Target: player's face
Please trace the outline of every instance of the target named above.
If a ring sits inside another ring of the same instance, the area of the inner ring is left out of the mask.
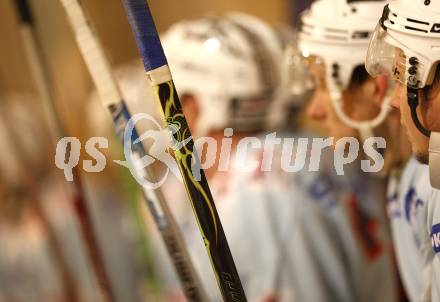
[[[317,59],[310,59],[310,71],[315,85],[315,89],[308,106],[307,111],[308,116],[316,121],[321,122],[323,126],[328,132],[329,136],[334,137],[334,142],[343,137],[347,137],[356,136],[356,131],[349,127],[339,120],[333,107],[329,92],[326,86],[325,75],[325,69],[324,64],[320,63]]]
[[[326,85],[324,64],[320,63],[318,59],[310,59],[310,69],[315,85],[315,90],[310,101],[307,112],[312,119],[322,122],[329,133],[329,135],[334,137],[336,141],[343,137],[358,137],[358,131],[348,126],[339,119],[332,103],[329,92]],[[380,112],[380,106],[371,106],[371,101],[369,92],[374,93],[374,87],[366,85],[354,86],[346,90],[342,93],[343,109],[347,116],[357,121],[363,121],[372,119]]]
[[[413,153],[414,153],[418,160],[424,163],[428,162],[428,154],[429,139],[426,137],[416,128],[411,116],[411,112],[410,108],[408,104],[407,94],[407,90],[406,85],[399,82],[395,86],[394,90],[391,103],[393,107],[400,109],[401,123],[407,134],[408,138],[411,143]],[[421,105],[426,102],[423,102],[423,100],[417,109],[417,113],[422,124],[425,124],[425,121],[421,118],[424,105]]]

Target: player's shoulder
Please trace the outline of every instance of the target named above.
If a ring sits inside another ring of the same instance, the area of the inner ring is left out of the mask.
[[[429,179],[429,169],[427,165],[422,164],[413,157],[408,160],[408,161],[403,171],[402,176],[401,183],[405,186],[417,186],[425,191],[429,191],[429,186],[426,185],[426,179]]]
[[[431,233],[436,232],[440,232],[440,190],[432,188],[431,193],[429,198],[428,213],[428,227],[431,227]],[[435,225],[436,226],[434,231],[433,229]]]
[[[429,170],[427,165],[424,165],[418,162],[415,158],[411,158],[404,169],[400,183],[399,188],[399,194],[402,201],[406,204],[416,200],[418,204],[423,205],[429,203],[432,198],[432,188],[429,181]]]

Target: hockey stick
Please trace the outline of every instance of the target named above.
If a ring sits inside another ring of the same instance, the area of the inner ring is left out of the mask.
[[[71,269],[68,264],[65,253],[63,252],[62,245],[59,239],[57,238],[56,233],[44,209],[43,201],[40,199],[38,185],[35,179],[35,175],[31,176],[28,171],[31,166],[27,158],[23,153],[23,148],[12,139],[20,136],[6,125],[13,125],[16,121],[9,120],[7,114],[2,110],[0,110],[0,132],[4,140],[2,140],[2,144],[9,144],[14,162],[18,167],[18,175],[32,200],[32,205],[35,212],[41,223],[43,228],[46,232],[49,246],[55,261],[56,269],[61,279],[63,295],[66,301],[73,302],[79,301],[75,279]]]
[[[54,137],[56,140],[64,136],[64,132],[62,128],[62,124],[58,119],[56,112],[54,98],[52,92],[48,75],[48,71],[45,67],[44,60],[34,27],[34,24],[31,10],[27,0],[15,0],[21,23],[21,36],[25,49],[26,56],[29,62],[33,77],[36,82],[38,92],[41,98],[46,120]],[[84,197],[84,190],[79,177],[79,172],[74,167],[73,172],[74,176],[73,189],[74,194],[73,201],[73,206],[76,212],[80,225],[83,237],[85,241],[89,257],[93,267],[95,275],[103,293],[106,297],[108,301],[115,301],[115,297],[110,284],[110,279],[107,274],[99,244],[93,228],[92,219]]]
[[[128,124],[130,119],[130,115],[116,80],[113,74],[109,63],[102,47],[78,0],[60,0],[64,7],[73,30],[79,47],[99,94],[101,101],[111,114],[114,121],[115,129],[123,144],[124,144],[124,131]],[[153,192],[146,187],[142,186],[143,195],[146,202],[156,224],[181,283],[185,294],[189,301],[207,301],[208,299],[185,246],[184,240],[170,209],[161,190],[157,189]],[[131,149],[133,156],[140,159],[146,156],[146,152],[141,142],[132,145]],[[146,176],[150,176],[154,174],[150,166],[146,166],[142,171]],[[131,138],[134,142],[139,137],[134,128]]]
[[[194,142],[192,138],[178,97],[158,34],[146,0],[123,0],[127,16],[133,32],[148,76],[151,81],[156,97],[160,103],[166,120],[169,126],[177,130],[173,135],[175,141],[185,146],[175,151],[175,156],[185,184],[209,256],[213,267],[214,273],[224,301],[246,301],[246,297],[225,236],[204,172],[200,170],[200,180],[196,178],[192,170],[192,161],[198,162],[199,159],[194,149]]]

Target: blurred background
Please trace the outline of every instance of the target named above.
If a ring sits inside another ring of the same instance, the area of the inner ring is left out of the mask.
[[[55,235],[62,244],[62,251],[74,272],[73,277],[81,280],[73,281],[82,301],[98,301],[96,285],[81,235],[79,224],[64,197],[66,193],[63,174],[54,167],[55,143],[51,142],[46,149],[40,150],[50,135],[45,126],[35,124],[28,127],[39,130],[33,136],[35,148],[29,147],[31,152],[45,152],[48,160],[38,168],[23,162],[15,177],[28,180],[22,185],[15,184],[5,168],[0,183],[1,200],[0,215],[7,220],[0,219],[0,301],[64,301],[61,294],[56,295],[60,280],[54,272],[62,266],[63,261],[56,263],[46,249],[57,250],[56,243],[50,243],[50,226],[45,225],[47,221],[55,228]],[[119,301],[136,301],[140,296],[143,301],[159,301],[163,299],[151,256],[151,244],[145,230],[151,224],[149,214],[145,208],[136,185],[127,170],[113,163],[112,159],[122,159],[122,152],[116,139],[110,144],[108,165],[102,173],[82,173],[80,178],[85,189],[87,204],[91,211],[93,224],[104,251],[102,257],[112,276],[111,282]],[[92,81],[81,56],[66,18],[65,13],[58,0],[29,0],[33,11],[36,29],[54,98],[57,113],[67,136],[79,137],[82,145],[92,136],[107,136],[112,133],[110,116],[102,117],[109,127],[97,127],[89,122],[90,97],[94,89]],[[151,0],[149,3],[159,31],[164,31],[173,23],[183,19],[231,11],[242,11],[259,17],[273,25],[295,24],[298,13],[308,4],[307,0],[273,0],[269,2],[260,0]],[[36,83],[32,76],[20,35],[19,19],[12,0],[1,0],[0,5],[0,97],[0,105],[4,114],[10,115],[16,95],[31,95],[23,104],[37,120],[38,104],[34,103],[34,97],[38,95]],[[135,62],[141,62],[120,0],[81,0],[95,27],[114,68]],[[38,199],[44,200],[43,209],[34,210],[35,214],[26,214],[26,206],[18,206],[17,200]],[[16,151],[16,146],[1,151],[15,153],[18,157],[27,155]],[[20,123],[18,119],[11,119],[6,128],[14,127],[13,122]],[[69,284],[69,276],[61,269],[65,283]],[[15,196],[10,198],[10,186],[15,186]],[[28,267],[30,274],[19,270],[24,267]],[[47,290],[51,295],[36,295]],[[39,237],[35,229],[43,229]],[[12,205],[7,203],[8,198],[13,201]],[[18,273],[11,279],[11,272]],[[43,242],[49,241],[49,249]],[[2,136],[2,145],[7,140]],[[11,211],[17,215],[12,219]],[[28,260],[32,268],[25,265]],[[33,173],[40,168],[41,173]]]
[[[80,138],[81,142],[86,138],[96,135],[90,127],[84,127],[84,118],[87,108],[88,99],[94,88],[92,81],[77,46],[60,2],[56,0],[29,0],[34,13],[37,32],[55,99],[58,113],[67,133]],[[310,0],[274,0],[269,3],[258,0],[212,0],[208,1],[198,0],[177,1],[163,0],[154,0],[149,1],[159,32],[166,30],[171,24],[183,19],[198,17],[210,14],[218,14],[229,11],[242,11],[259,17],[273,25],[296,24],[297,15],[305,8]],[[19,20],[12,0],[2,0],[0,4],[0,95],[22,92],[36,94],[35,82],[32,78],[19,32]],[[118,0],[82,0],[83,5],[89,15],[113,66],[116,67],[136,61],[140,61],[133,37],[124,13],[122,1]]]
[[[51,0],[29,0],[34,9],[39,35],[44,45],[44,51],[52,70],[52,77],[56,85],[60,100],[75,104],[79,102],[90,92],[92,84],[78,50],[59,1]],[[154,0],[149,2],[159,31],[165,30],[174,22],[187,18],[197,17],[207,14],[214,14],[234,10],[243,11],[262,18],[272,24],[293,23],[295,14],[296,6],[303,6],[294,0],[274,0],[269,3],[257,0],[212,0],[208,1],[196,0],[177,1],[163,0]],[[122,1],[114,0],[101,1],[97,0],[82,0],[83,4],[89,13],[103,43],[115,65],[123,64],[137,58],[137,51],[123,10]],[[0,2],[0,30],[1,40],[0,58],[1,62],[0,77],[0,91],[5,92],[19,90],[26,90],[33,91],[32,79],[28,75],[28,67],[24,58],[23,48],[18,37],[18,20],[11,0],[5,0]],[[72,83],[75,83],[75,89],[72,89]],[[304,0],[298,2],[308,2]]]

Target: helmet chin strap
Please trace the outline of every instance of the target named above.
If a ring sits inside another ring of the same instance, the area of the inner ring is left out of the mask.
[[[361,140],[364,141],[368,138],[373,136],[373,129],[383,122],[391,109],[390,104],[390,98],[386,97],[382,103],[380,112],[374,119],[366,121],[357,121],[347,116],[343,109],[342,96],[341,90],[334,84],[329,85],[330,91],[330,95],[333,106],[335,110],[336,114],[341,121],[348,126],[359,131]],[[327,82],[333,82],[332,80]]]
[[[411,112],[412,119],[417,129],[424,135],[429,138],[431,134],[431,132],[424,127],[421,123],[417,115],[417,110],[416,112],[417,107],[419,104],[419,96],[418,89],[408,85],[407,88],[407,92],[408,104],[410,108]]]

